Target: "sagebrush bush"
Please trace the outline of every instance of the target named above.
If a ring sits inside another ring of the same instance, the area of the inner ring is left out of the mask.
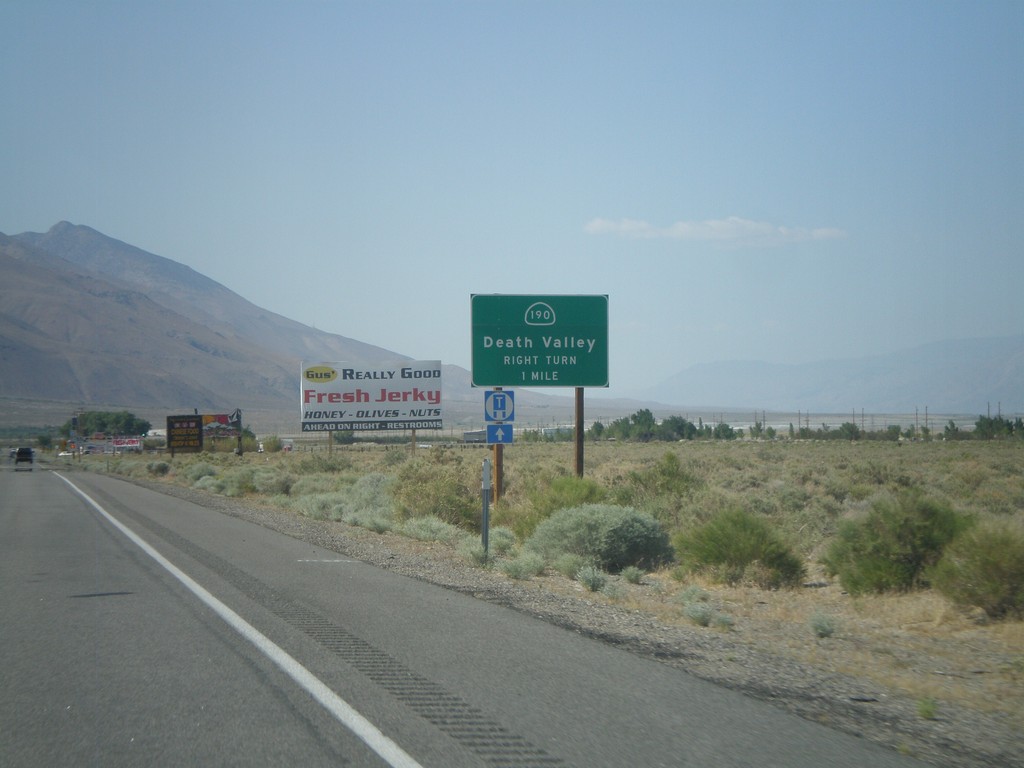
[[[468,536],[464,530],[437,517],[431,516],[410,518],[402,525],[400,530],[405,535],[423,541],[439,541],[454,544],[459,542]]]
[[[545,561],[538,553],[526,551],[512,559],[500,561],[497,568],[513,579],[524,580],[542,573],[545,567]]]
[[[205,462],[198,462],[186,468],[185,475],[189,481],[193,485],[203,477],[212,476],[217,475],[217,468],[210,464]]]
[[[692,621],[700,626],[706,627],[710,625],[715,615],[715,611],[710,604],[703,602],[691,603],[684,607],[684,615]]]
[[[577,573],[585,566],[590,564],[587,558],[577,554],[571,553],[563,553],[555,558],[552,564],[553,568],[559,573],[564,576],[571,579],[575,579]]]
[[[467,536],[458,543],[457,548],[458,554],[471,564],[483,567],[489,566],[493,559],[490,553],[485,551],[481,541],[472,537]]]
[[[959,606],[980,608],[989,618],[998,619],[1009,617],[1024,618],[1024,529],[1007,521],[986,521],[959,535],[946,549],[941,559],[929,575],[933,585],[938,591]]]
[[[382,473],[370,473],[359,477],[351,485],[344,488],[337,509],[338,516],[342,519],[354,514],[366,515],[371,514],[387,517],[394,517],[394,502],[391,495],[391,489],[394,484],[394,479]]]
[[[689,585],[678,594],[676,598],[683,606],[700,602],[708,602],[711,596],[709,592],[698,585]]]
[[[704,524],[677,534],[673,542],[681,565],[680,574],[701,571],[730,584],[750,581],[763,588],[774,588],[797,585],[805,575],[804,565],[766,520],[741,509],[734,508],[720,511]]]
[[[626,582],[633,584],[639,584],[643,581],[644,571],[641,569],[633,565],[622,568],[621,575]]]
[[[150,475],[157,476],[165,476],[169,473],[170,465],[164,461],[156,461],[147,463],[147,470]]]
[[[604,489],[596,482],[588,478],[581,478],[574,475],[564,475],[550,478],[540,483],[529,491],[527,495],[537,517],[542,521],[559,509],[571,508],[603,501],[606,495]]]
[[[581,568],[575,576],[576,580],[586,587],[589,591],[596,592],[604,588],[608,582],[608,574],[598,567],[591,565],[586,565]]]
[[[948,503],[925,497],[919,490],[906,490],[893,497],[888,496],[875,500],[864,519],[844,522],[822,560],[829,573],[838,576],[844,589],[852,595],[907,590],[925,584],[925,570],[938,562],[944,549],[956,536],[970,525],[971,519],[956,512]]]
[[[223,477],[224,485],[222,492],[225,495],[231,497],[238,497],[255,492],[254,475],[254,470],[250,467],[243,467],[231,468]]]
[[[294,481],[289,489],[289,495],[296,498],[308,495],[319,495],[337,492],[344,486],[344,481],[337,476],[322,474],[300,476]]]
[[[823,639],[830,637],[836,632],[836,621],[834,617],[825,613],[816,612],[811,617],[809,622],[812,630],[816,637]]]
[[[684,466],[678,455],[672,451],[666,451],[653,465],[641,470],[630,471],[626,478],[627,482],[616,490],[616,498],[635,504],[658,496],[685,497],[704,485],[704,479],[691,468]]]
[[[274,469],[263,469],[255,472],[253,479],[253,484],[256,491],[262,494],[287,496],[296,479],[291,474]]]
[[[450,451],[432,452],[427,459],[418,457],[405,463],[400,467],[391,492],[405,518],[431,516],[436,517],[452,525],[457,525],[470,530],[478,529],[481,503],[479,496],[479,477],[473,476],[463,467],[461,457],[452,455]],[[470,487],[475,480],[476,487]]]
[[[594,566],[616,573],[628,565],[652,568],[671,560],[672,552],[667,535],[656,520],[650,515],[631,508],[600,504],[589,504],[578,507],[560,510],[539,525],[524,546],[541,554],[547,562],[554,562],[560,555],[569,554],[581,556]]]
[[[511,529],[504,527],[490,527],[488,534],[488,547],[491,553],[495,555],[504,555],[512,551],[518,542],[515,534]]]
[[[333,455],[312,454],[301,459],[299,463],[299,471],[304,474],[329,473],[339,473],[352,468],[352,461],[346,457]]]
[[[203,475],[191,485],[195,489],[218,494],[223,493],[225,486],[224,481],[214,475]]]

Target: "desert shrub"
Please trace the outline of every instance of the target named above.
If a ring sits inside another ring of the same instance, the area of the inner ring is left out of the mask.
[[[467,537],[466,531],[435,516],[424,516],[408,519],[401,527],[401,532],[408,537],[424,541],[437,541],[454,544]]]
[[[669,495],[674,496],[684,496],[703,486],[704,482],[703,478],[689,468],[684,466],[676,453],[668,450],[651,466],[642,470],[631,471],[627,477],[627,484],[618,490],[620,498],[629,498],[633,503],[637,503],[648,497]]]
[[[517,543],[517,538],[515,534],[511,529],[504,527],[491,527],[488,533],[488,549],[495,555],[505,555],[514,549]]]
[[[382,473],[370,473],[361,476],[351,485],[345,488],[337,510],[339,517],[347,522],[346,518],[354,514],[377,513],[389,517],[393,517],[394,502],[391,496],[391,489],[394,484],[394,479]]]
[[[478,524],[480,504],[479,478],[471,478],[461,465],[461,457],[450,458],[451,451],[431,452],[431,456],[408,461],[400,467],[391,493],[405,518],[430,516],[438,518],[449,524],[471,529]],[[476,487],[470,487],[471,480],[476,480]]]
[[[630,471],[613,489],[612,497],[616,503],[626,506],[634,506],[648,511],[664,525],[671,529],[680,525],[685,516],[686,501],[706,485],[704,479],[692,467],[684,466],[676,452],[668,451],[652,465],[643,469]]]
[[[750,581],[764,588],[796,585],[805,575],[804,564],[766,521],[742,509],[733,508],[718,512],[707,522],[691,530],[683,531],[676,535],[674,542],[681,565],[681,573],[701,571],[730,584]]]
[[[643,581],[644,571],[641,569],[633,565],[622,568],[621,575],[626,582],[633,584],[639,584]]]
[[[295,480],[293,476],[285,472],[271,469],[264,469],[256,471],[253,477],[253,485],[255,490],[259,493],[269,495],[280,495],[284,496],[288,495]]]
[[[830,637],[836,632],[836,621],[834,617],[825,613],[816,612],[811,617],[809,623],[813,633],[817,637],[821,639]]]
[[[230,470],[223,476],[224,484],[223,494],[231,497],[238,497],[255,491],[254,478],[254,470],[250,467],[238,467]]]
[[[205,462],[198,462],[188,467],[185,474],[190,483],[194,485],[202,478],[209,476],[213,476],[217,474],[217,468],[210,464]]]
[[[319,495],[337,492],[343,485],[343,481],[334,476],[322,474],[308,475],[298,477],[292,484],[289,490],[289,495],[296,498],[308,495]]]
[[[838,576],[844,589],[854,595],[866,593],[910,589],[923,584],[925,570],[938,562],[944,548],[959,533],[969,526],[971,519],[956,512],[949,504],[928,498],[916,490],[907,490],[894,497],[877,498],[864,519],[844,521],[822,560],[829,573]]]
[[[608,581],[608,574],[598,567],[591,565],[585,565],[577,573],[575,579],[590,591],[595,592],[599,591],[607,585]]]
[[[557,572],[570,579],[575,579],[577,573],[586,565],[590,564],[588,559],[584,556],[573,553],[564,553],[556,557],[552,565]]]
[[[223,492],[225,486],[223,480],[211,474],[212,475],[203,475],[191,485],[195,489],[219,494]]]
[[[559,509],[569,508],[604,501],[605,491],[598,483],[591,479],[578,477],[574,475],[554,477],[532,489],[527,495],[531,504],[540,519],[545,519]]]
[[[331,473],[339,473],[352,468],[352,461],[346,457],[333,455],[312,454],[302,458],[299,464],[299,471],[304,474]]]
[[[394,467],[406,462],[409,458],[409,451],[400,449],[396,450],[387,449],[384,453],[381,460],[382,464],[387,467]]]
[[[319,520],[340,519],[334,515],[334,511],[343,501],[346,494],[341,491],[319,493],[309,493],[298,496],[289,497],[288,507],[304,516]]]
[[[474,565],[485,567],[489,565],[492,559],[489,553],[485,551],[481,541],[472,537],[467,536],[458,543],[457,548],[457,553],[467,561]]]
[[[513,559],[501,561],[497,566],[501,571],[513,579],[522,580],[538,575],[543,572],[545,565],[544,558],[535,552],[525,551]]]
[[[334,514],[335,519],[339,519],[347,524],[367,529],[376,533],[384,533],[395,529],[396,521],[385,512],[378,510],[360,510],[339,515],[336,508]]]
[[[675,597],[684,606],[700,602],[708,602],[711,597],[710,593],[698,585],[689,585]]]
[[[358,526],[380,533],[392,530],[397,526],[393,500],[390,495],[390,489],[393,483],[393,479],[381,473],[370,473],[359,478],[342,492],[332,512],[334,517],[348,524]]]
[[[595,566],[616,572],[629,565],[655,567],[671,559],[672,552],[667,535],[653,517],[631,508],[600,504],[589,504],[578,507],[560,510],[541,523],[525,544],[527,548],[540,553],[550,563],[564,553],[579,554]]]
[[[981,608],[989,618],[1024,617],[1024,530],[1005,521],[983,523],[961,534],[947,547],[941,559],[930,575],[933,587],[957,605]]]
[[[146,467],[149,474],[158,477],[168,475],[171,466],[165,461],[155,461],[147,463]]]
[[[702,602],[688,604],[684,608],[684,615],[689,619],[700,626],[706,627],[710,625],[715,615],[715,611],[709,603]]]

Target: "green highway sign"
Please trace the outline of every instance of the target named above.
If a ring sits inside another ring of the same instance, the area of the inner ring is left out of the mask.
[[[484,386],[608,387],[608,295],[521,295],[475,294],[471,296],[472,354],[472,385]]]

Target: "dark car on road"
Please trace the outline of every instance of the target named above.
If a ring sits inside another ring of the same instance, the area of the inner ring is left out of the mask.
[[[27,463],[28,465],[27,469],[31,471],[34,456],[33,455],[33,449],[29,447],[21,447],[16,449],[15,458],[15,469],[16,471],[22,468],[20,465]]]

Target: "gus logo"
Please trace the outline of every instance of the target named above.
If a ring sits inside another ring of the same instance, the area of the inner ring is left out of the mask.
[[[314,366],[304,370],[304,377],[307,381],[317,383],[324,383],[332,381],[337,378],[337,371],[328,366]]]

